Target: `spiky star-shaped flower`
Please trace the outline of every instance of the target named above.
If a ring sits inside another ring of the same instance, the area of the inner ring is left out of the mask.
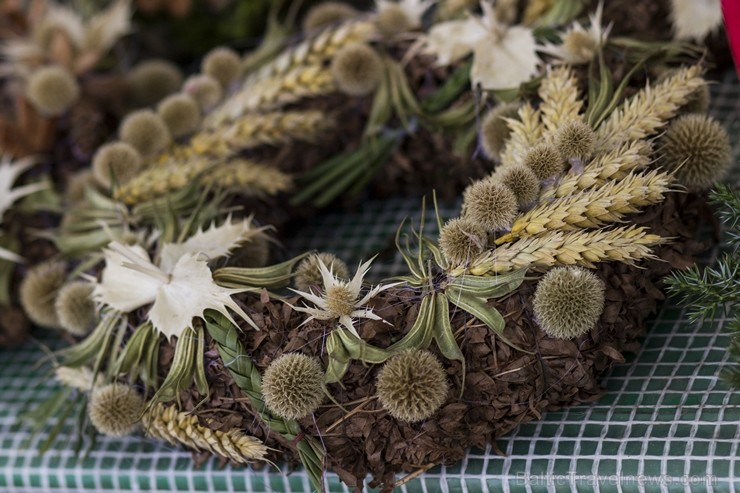
[[[12,188],[17,178],[28,169],[36,163],[32,158],[25,158],[14,162],[10,157],[3,156],[0,166],[0,223],[2,223],[2,219],[5,212],[19,199],[25,196],[44,189],[46,185],[42,183],[31,184],[14,188]],[[10,260],[16,262],[21,262],[22,258],[13,252],[0,247],[0,259]]]
[[[292,307],[296,310],[310,315],[303,323],[307,323],[313,319],[324,320],[338,319],[340,324],[354,335],[360,337],[354,326],[354,318],[364,318],[384,321],[381,317],[374,313],[371,308],[365,306],[371,299],[381,292],[401,283],[395,283],[375,286],[360,299],[360,293],[364,277],[368,271],[373,259],[361,264],[352,280],[346,281],[337,278],[331,270],[324,264],[322,260],[318,258],[318,265],[322,276],[324,287],[324,293],[320,296],[307,292],[291,290],[313,303],[317,307]]]

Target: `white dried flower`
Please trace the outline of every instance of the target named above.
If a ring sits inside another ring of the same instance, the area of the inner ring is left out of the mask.
[[[562,34],[562,43],[558,45],[547,42],[543,47],[538,47],[538,51],[552,56],[557,59],[554,63],[563,63],[573,65],[589,63],[605,43],[612,26],[602,27],[603,2],[599,2],[596,11],[589,16],[590,26],[587,30],[576,20],[567,31]]]
[[[93,371],[88,367],[75,367],[59,366],[55,368],[55,377],[57,381],[63,385],[85,392],[91,391],[93,384],[99,385],[103,385],[103,378],[101,374],[99,374],[97,379],[94,379]]]
[[[719,28],[723,22],[721,0],[671,0],[671,21],[673,25],[675,38],[681,40],[692,40],[701,41],[708,35]]]
[[[18,199],[46,188],[46,184],[42,183],[36,183],[13,188],[14,183],[19,176],[35,164],[35,159],[27,157],[16,161],[7,156],[3,156],[0,162],[0,224],[5,213]],[[16,254],[0,247],[0,258],[16,262],[22,261],[22,258]]]

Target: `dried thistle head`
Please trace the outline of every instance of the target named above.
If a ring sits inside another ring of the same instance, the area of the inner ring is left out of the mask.
[[[658,156],[658,165],[673,173],[677,181],[691,190],[701,190],[708,189],[722,179],[730,168],[732,154],[732,150],[727,132],[718,121],[708,116],[699,114],[687,114],[676,119],[670,124],[665,133],[659,141]]]
[[[481,122],[480,137],[480,142],[483,150],[487,157],[492,160],[497,161],[501,160],[501,154],[511,131],[505,118],[517,119],[518,115],[519,104],[514,102],[498,105],[488,112]]]
[[[91,169],[83,169],[72,174],[68,177],[65,189],[65,199],[70,203],[76,203],[82,201],[85,197],[85,191],[87,188],[95,185],[95,180]]]
[[[575,160],[582,161],[590,157],[594,151],[596,140],[596,136],[592,128],[586,123],[580,120],[573,120],[565,121],[557,130],[554,143],[562,158],[569,160]]]
[[[513,164],[501,168],[497,170],[494,176],[504,185],[511,190],[516,198],[519,207],[525,207],[533,203],[538,197],[540,189],[540,182],[534,172],[529,167],[519,164]]]
[[[198,74],[190,77],[186,80],[183,87],[183,91],[193,97],[200,107],[202,111],[207,111],[215,107],[221,99],[223,95],[223,90],[219,82],[211,76],[206,74]]]
[[[539,281],[535,293],[533,304],[535,318],[544,332],[552,337],[563,339],[573,339],[585,334],[595,326],[604,309],[604,295],[605,287],[604,282],[591,272],[581,267],[559,267],[551,270]]]
[[[265,371],[262,380],[262,391],[267,408],[275,414],[285,419],[300,419],[314,412],[325,398],[324,383],[324,373],[320,363],[317,358],[298,353],[286,353],[272,362]]]
[[[524,164],[533,170],[538,179],[544,180],[552,176],[563,172],[564,168],[563,160],[556,147],[549,144],[544,143],[537,145],[530,149],[524,159]]]
[[[330,1],[326,1],[313,6],[309,9],[304,18],[302,23],[304,32],[308,32],[321,29],[341,22],[351,18],[358,14],[357,10],[343,2]]]
[[[55,301],[60,289],[64,284],[66,276],[66,263],[59,261],[50,261],[36,265],[27,271],[19,290],[21,304],[28,317],[37,325],[48,328],[58,328],[60,324],[55,308]]]
[[[414,28],[413,21],[409,17],[407,13],[402,6],[396,3],[386,3],[384,8],[380,9],[373,21],[382,37],[390,38],[408,31]]]
[[[141,395],[131,386],[119,383],[113,383],[94,388],[91,393],[88,404],[88,415],[92,424],[100,433],[110,436],[119,437],[129,435],[137,428],[146,403]]]
[[[350,43],[338,50],[331,63],[331,70],[336,83],[340,90],[351,96],[364,96],[374,91],[381,82],[383,70],[383,63],[378,53],[365,43]]]
[[[149,156],[157,153],[161,151],[170,143],[171,137],[168,129],[164,121],[157,114],[150,110],[138,110],[127,115],[122,122],[119,128],[119,135],[120,139],[136,148],[142,156]]]
[[[165,97],[179,90],[183,80],[183,74],[175,64],[163,59],[151,59],[139,63],[127,74],[127,81],[134,104],[140,107],[153,105]]]
[[[488,177],[469,186],[464,195],[463,203],[464,215],[475,223],[479,224],[488,232],[498,231],[510,228],[518,212],[517,199],[513,191],[493,177]]]
[[[444,256],[451,265],[461,265],[480,254],[484,251],[487,246],[488,239],[486,231],[481,225],[465,217],[450,219],[443,227],[440,233],[439,242],[440,247]]]
[[[228,265],[250,268],[257,268],[266,266],[268,264],[270,255],[270,240],[265,234],[258,234],[248,239],[240,245],[233,251],[228,260]]]
[[[56,313],[61,327],[73,335],[78,336],[85,336],[93,326],[96,319],[95,305],[92,298],[92,294],[94,287],[92,283],[81,281],[75,281],[64,285],[59,291],[54,304]]]
[[[216,47],[206,54],[201,63],[201,70],[204,74],[209,75],[218,81],[222,87],[228,87],[239,75],[241,64],[240,56],[233,50],[224,46]]]
[[[92,169],[92,176],[95,182],[106,190],[110,190],[113,183],[120,184],[125,183],[138,173],[142,165],[142,160],[138,151],[131,145],[125,142],[114,142],[100,147],[93,158]]]
[[[323,279],[319,263],[322,262],[333,274],[337,278],[346,280],[350,278],[349,270],[346,263],[333,254],[324,252],[309,255],[298,264],[296,269],[293,281],[295,288],[301,291],[309,291],[311,287],[323,286]]]
[[[34,71],[28,82],[26,96],[31,105],[40,113],[47,116],[58,116],[67,111],[78,98],[80,94],[80,89],[77,81],[70,71],[61,66],[47,66]]]
[[[157,113],[162,119],[168,128],[171,135],[175,138],[181,137],[189,134],[195,131],[200,123],[201,119],[201,113],[199,105],[193,97],[186,93],[179,93],[168,96],[157,105]]]
[[[394,356],[389,359],[377,375],[376,392],[379,400],[384,409],[393,417],[401,421],[413,423],[429,418],[437,411],[446,400],[448,392],[448,385],[444,368],[436,356],[427,350],[415,349],[410,349]]]

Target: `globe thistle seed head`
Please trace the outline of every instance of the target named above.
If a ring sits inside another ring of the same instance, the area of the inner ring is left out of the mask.
[[[351,96],[363,96],[372,92],[377,88],[381,81],[383,69],[383,63],[377,52],[367,44],[361,43],[351,43],[340,48],[333,58],[331,65],[332,74],[340,90]]]
[[[262,380],[262,391],[267,408],[272,412],[285,419],[300,419],[314,412],[325,398],[324,385],[324,373],[318,359],[298,353],[286,353],[272,362],[265,371]]]
[[[557,148],[549,144],[538,144],[529,150],[524,160],[524,164],[534,171],[535,174],[540,181],[544,180],[554,175],[561,174],[564,170],[564,166],[563,159]]]
[[[318,4],[310,8],[303,20],[303,32],[309,32],[321,29],[341,22],[356,16],[358,12],[352,7],[342,2],[327,1]]]
[[[658,165],[673,173],[679,183],[694,191],[708,189],[722,179],[729,170],[732,156],[732,150],[727,132],[718,121],[708,116],[699,114],[688,114],[679,117],[671,123],[659,141],[658,150]]]
[[[514,102],[499,105],[490,110],[483,119],[481,123],[480,136],[480,143],[484,153],[490,160],[499,161],[507,139],[509,138],[511,131],[505,119],[508,118],[516,119],[518,115],[519,104]]]
[[[40,113],[47,116],[58,116],[68,110],[79,97],[80,93],[79,84],[69,70],[60,66],[48,66],[36,70],[31,76],[28,82],[26,96],[30,104]]]
[[[427,350],[411,349],[391,357],[377,374],[376,393],[382,406],[392,416],[401,421],[413,423],[429,418],[440,408],[447,398],[448,390],[448,385],[444,368],[436,356]]]
[[[392,38],[398,35],[409,31],[413,29],[413,21],[409,17],[405,10],[399,4],[389,3],[384,6],[374,18],[374,23],[382,37],[387,38]]]
[[[119,128],[119,135],[120,139],[136,148],[142,156],[149,156],[157,153],[163,150],[170,143],[171,137],[168,129],[165,123],[160,116],[150,110],[139,110],[131,113],[124,118]]]
[[[95,306],[92,296],[94,286],[91,282],[75,281],[64,285],[59,291],[55,301],[55,309],[61,327],[73,335],[82,337],[87,334],[93,326],[96,319]]]
[[[529,167],[519,164],[505,166],[498,170],[494,176],[513,192],[516,198],[519,207],[525,207],[531,204],[537,199],[540,189],[540,182],[535,174]]]
[[[92,175],[95,182],[106,190],[110,190],[114,183],[119,184],[125,183],[138,173],[142,165],[142,160],[138,151],[131,145],[125,142],[114,142],[100,147],[94,156],[92,166]]]
[[[488,238],[485,230],[480,224],[464,217],[449,220],[443,227],[440,233],[439,242],[440,247],[444,256],[451,265],[455,266],[464,264],[469,260],[482,253],[486,249]]]
[[[581,267],[559,267],[551,270],[539,281],[535,293],[533,304],[535,318],[544,332],[550,336],[561,339],[573,339],[585,334],[595,326],[604,309],[604,295],[605,287],[604,282],[591,272]]]
[[[190,77],[186,80],[183,87],[183,91],[193,97],[204,112],[209,110],[215,107],[221,99],[223,95],[223,90],[219,82],[211,76],[206,74],[199,74]]]
[[[296,289],[308,292],[312,286],[323,286],[323,280],[319,266],[320,260],[337,278],[347,280],[350,278],[350,273],[346,263],[331,253],[317,253],[309,256],[301,261],[298,265],[296,269],[293,282]]]
[[[85,197],[85,191],[87,188],[95,185],[95,180],[91,169],[84,169],[74,173],[68,177],[65,192],[65,198],[70,203],[76,203],[82,201]]]
[[[165,97],[178,91],[183,81],[183,74],[176,65],[166,60],[158,59],[150,59],[142,62],[133,67],[127,76],[127,80],[132,100],[136,106],[141,107],[154,105]]]
[[[510,227],[518,212],[517,199],[513,191],[508,187],[493,177],[489,177],[474,183],[467,189],[464,198],[464,215],[473,222],[479,224],[488,232],[504,230]]]
[[[234,266],[250,268],[257,268],[266,266],[268,264],[270,255],[270,241],[266,235],[255,235],[238,246],[229,257],[228,264]]]
[[[90,395],[88,406],[88,415],[94,427],[101,433],[109,436],[120,437],[128,435],[136,430],[145,407],[145,402],[141,395],[131,386],[119,383],[113,383],[94,388]]]
[[[578,120],[569,120],[561,125],[555,136],[555,145],[561,157],[567,160],[575,159],[581,161],[590,157],[594,151],[596,139],[595,133],[589,125],[582,121]]]
[[[201,113],[199,105],[193,97],[185,93],[177,93],[169,96],[160,102],[157,108],[157,114],[160,116],[167,126],[171,135],[176,138],[187,135],[195,131],[200,123],[201,119]]]
[[[20,286],[19,292],[20,296],[20,303],[31,321],[40,326],[47,328],[58,328],[60,324],[55,307],[55,301],[60,289],[65,284],[66,272],[66,263],[59,261],[49,261],[37,265],[28,270]]]
[[[562,51],[568,54],[571,60],[577,60],[586,63],[594,58],[599,48],[599,40],[591,36],[589,32],[580,30],[573,30],[568,32],[563,36]]]
[[[240,56],[232,49],[225,47],[216,47],[206,54],[201,64],[201,70],[204,74],[209,75],[215,79],[225,88],[229,86],[239,75],[241,64]]]

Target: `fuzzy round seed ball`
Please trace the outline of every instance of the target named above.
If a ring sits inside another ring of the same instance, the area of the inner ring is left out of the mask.
[[[488,232],[500,231],[510,227],[518,212],[517,199],[513,191],[493,177],[490,177],[474,183],[465,191],[463,208],[465,216],[473,222],[479,224]]]
[[[92,297],[94,285],[90,283],[81,281],[75,281],[64,285],[59,291],[55,301],[55,308],[61,327],[73,335],[78,336],[83,336],[87,334],[93,326],[96,319],[95,306]]]
[[[333,76],[340,90],[351,96],[364,96],[374,91],[380,83],[382,77],[383,63],[377,52],[365,43],[350,43],[341,48],[333,58],[331,68]]]
[[[440,247],[444,256],[450,264],[454,266],[461,265],[480,254],[484,251],[487,245],[487,234],[485,230],[481,225],[463,217],[449,220],[443,227],[440,233],[439,242]]]
[[[77,81],[71,73],[66,68],[59,66],[48,66],[36,70],[31,76],[28,82],[26,96],[30,104],[40,113],[47,116],[57,116],[67,111],[80,95],[80,89]]]
[[[517,119],[518,115],[519,103],[506,103],[497,106],[488,112],[481,122],[480,137],[480,143],[485,154],[490,160],[499,161],[506,142],[511,132],[505,118]]]
[[[209,75],[218,81],[222,87],[226,87],[238,77],[240,71],[241,61],[239,55],[232,49],[225,47],[217,47],[210,51],[204,58],[201,65],[201,70],[204,74]]]
[[[120,437],[131,434],[137,427],[140,421],[140,417],[144,410],[145,402],[141,395],[131,386],[118,383],[112,383],[94,389],[91,393],[88,405],[88,414],[91,422],[100,433],[111,436]]]
[[[68,177],[65,192],[65,198],[70,203],[76,203],[82,201],[85,197],[86,191],[88,187],[95,187],[95,182],[91,168],[78,171]]]
[[[582,31],[574,30],[564,35],[562,46],[562,50],[568,55],[568,59],[575,63],[586,63],[593,59],[593,58],[598,51],[599,45],[597,40],[593,38],[590,34]]]
[[[324,389],[324,373],[318,359],[298,353],[286,353],[272,362],[265,371],[262,380],[262,390],[267,408],[272,412],[285,419],[300,419],[314,412],[322,402],[325,396]]]
[[[257,268],[267,266],[270,254],[270,242],[267,236],[261,234],[252,237],[238,246],[229,257],[228,264],[234,266],[249,268]]]
[[[595,147],[596,137],[594,132],[589,125],[579,120],[569,120],[560,126],[555,136],[555,144],[562,158],[567,160],[572,159],[583,160],[589,158],[592,154]]]
[[[542,330],[551,337],[562,339],[573,339],[585,334],[595,326],[604,309],[604,295],[605,287],[604,282],[591,272],[583,268],[577,267],[562,267],[552,269],[539,281],[535,293],[533,305],[535,317]]]
[[[160,116],[167,126],[171,135],[176,138],[187,135],[195,131],[200,123],[201,119],[201,112],[198,104],[194,98],[187,94],[182,93],[169,96],[160,102],[157,108],[157,114]]]
[[[503,167],[496,172],[495,177],[499,180],[514,193],[519,207],[525,207],[531,204],[537,199],[540,189],[540,182],[532,170],[526,166],[517,164]]]
[[[35,266],[28,270],[20,286],[19,292],[20,296],[20,303],[31,321],[40,326],[47,328],[58,328],[60,324],[55,307],[55,301],[60,289],[64,284],[66,276],[66,263],[59,261],[49,261]]]
[[[718,121],[705,115],[695,114],[688,114],[678,118],[672,122],[659,142],[658,155],[658,165],[673,173],[679,183],[694,191],[708,189],[722,179],[728,171],[731,165],[732,151],[727,132]]]
[[[203,74],[199,74],[190,77],[186,80],[183,87],[183,91],[193,97],[203,111],[207,111],[216,106],[223,96],[223,90],[220,84],[216,79],[209,75]]]
[[[357,15],[357,11],[349,5],[341,2],[327,1],[318,4],[312,7],[307,13],[303,20],[303,28],[304,32],[308,32],[324,28],[341,22]]]
[[[114,142],[100,147],[93,158],[92,168],[93,178],[97,184],[107,190],[111,188],[113,184],[121,184],[125,183],[138,173],[141,168],[142,162],[139,152],[130,144],[123,142]]]
[[[350,275],[349,270],[346,263],[331,253],[317,253],[309,256],[301,261],[298,265],[296,269],[293,281],[295,288],[302,291],[307,291],[313,286],[323,287],[323,278],[319,266],[319,259],[338,279],[349,279]]]
[[[436,356],[427,350],[411,349],[390,358],[379,372],[377,377],[376,392],[379,400],[384,409],[392,416],[401,421],[413,423],[429,418],[437,411],[446,400],[448,392],[448,385],[444,368]]]
[[[564,165],[562,157],[554,146],[547,144],[539,144],[530,149],[525,157],[524,164],[533,170],[538,179],[542,181],[554,175],[562,173],[564,169]]]
[[[382,8],[374,18],[374,23],[378,30],[381,36],[389,38],[406,32],[414,28],[412,21],[404,10],[399,4],[393,3],[389,3]]]
[[[168,129],[164,121],[157,114],[150,110],[138,110],[127,115],[121,124],[119,130],[119,135],[120,139],[136,148],[142,156],[149,156],[157,153],[161,151],[170,143],[171,137]]]
[[[165,97],[179,90],[182,84],[183,76],[179,68],[174,64],[168,61],[159,59],[152,59],[140,63],[133,67],[127,77],[132,99],[136,105],[140,107],[153,105]]]

